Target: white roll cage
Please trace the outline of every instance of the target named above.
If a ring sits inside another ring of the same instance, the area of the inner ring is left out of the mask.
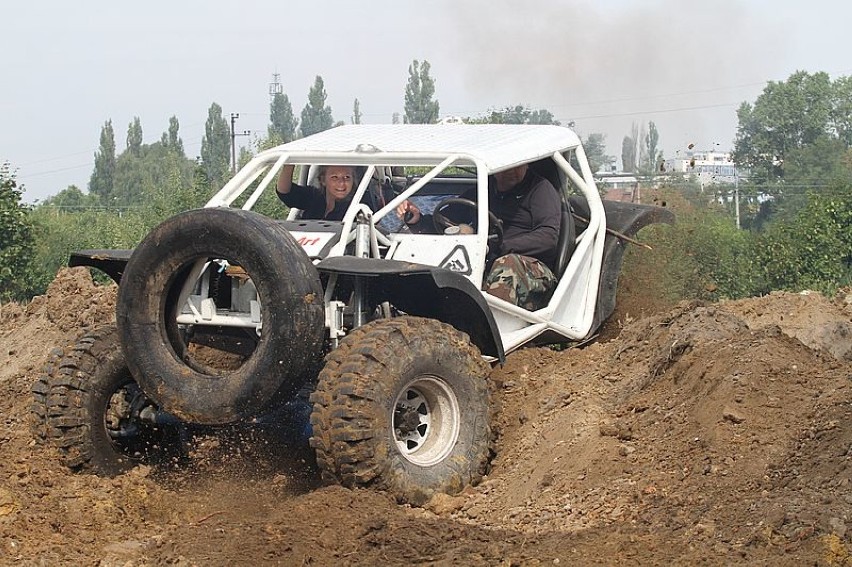
[[[533,313],[483,292],[483,296],[492,311],[507,353],[547,331],[554,332],[568,340],[581,340],[591,334],[599,290],[606,225],[605,212],[584,151],[579,142],[545,151],[535,150],[523,152],[518,161],[496,162],[488,156],[478,155],[475,147],[470,151],[383,151],[373,145],[359,144],[352,150],[333,149],[321,150],[305,147],[311,138],[306,138],[301,146],[296,142],[261,152],[245,166],[207,203],[205,207],[233,207],[242,198],[241,209],[251,210],[271,184],[274,192],[278,174],[285,164],[296,164],[305,166],[339,164],[366,168],[342,222],[342,237],[330,250],[328,257],[345,255],[349,244],[357,239],[359,222],[369,228],[365,233],[366,243],[355,247],[357,254],[375,258],[404,259],[430,265],[440,265],[430,251],[446,239],[463,238],[483,252],[471,256],[473,267],[468,276],[478,288],[481,284],[484,268],[484,251],[487,245],[487,229],[480,229],[474,236],[424,235],[396,233],[384,234],[375,227],[385,216],[394,214],[398,205],[416,194],[450,167],[474,167],[476,172],[478,203],[487,203],[488,176],[504,169],[550,157],[558,168],[562,181],[559,191],[566,201],[573,190],[587,199],[590,216],[587,228],[577,235],[576,247],[548,305]],[[372,183],[396,166],[430,168],[388,203],[375,212],[360,202]],[[184,291],[190,313],[184,312],[178,319],[179,323],[205,324],[198,301],[188,301],[196,281],[188,281]],[[248,315],[233,316],[232,325],[260,327],[260,322]],[[488,226],[487,206],[479,206],[477,214],[479,228]],[[200,260],[193,273],[198,278],[207,266]],[[570,163],[571,153],[579,165],[579,171]],[[332,335],[336,332],[329,315],[327,319]],[[432,127],[448,129],[467,127],[449,125]],[[216,317],[219,325],[227,313]],[[307,182],[307,171],[303,171],[302,179]],[[333,130],[358,128],[353,126]]]

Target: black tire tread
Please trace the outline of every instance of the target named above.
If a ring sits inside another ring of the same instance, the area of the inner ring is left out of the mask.
[[[311,399],[314,404],[311,420],[314,434],[311,445],[317,450],[317,459],[325,482],[337,482],[348,487],[369,487],[390,492],[400,501],[420,503],[434,491],[454,493],[482,478],[493,451],[494,437],[491,425],[493,414],[488,377],[490,368],[467,335],[444,323],[432,319],[404,316],[399,318],[378,320],[363,326],[345,338],[339,347],[328,356],[328,362],[320,374],[317,390]],[[467,462],[447,463],[453,470],[434,488],[425,488],[413,483],[391,465],[386,445],[376,439],[388,434],[376,429],[374,394],[383,375],[397,364],[401,354],[400,349],[408,350],[425,348],[435,352],[454,352],[465,367],[458,370],[471,378],[474,396],[489,405],[487,423],[476,431],[481,436],[474,441],[475,455]]]
[[[332,454],[332,441],[330,435],[330,430],[325,424],[325,413],[311,412],[311,423],[313,434],[310,440],[310,446],[314,449],[322,480],[326,484],[335,484],[337,478],[336,467]],[[362,326],[350,332],[336,349],[332,350],[327,356],[322,372],[336,373],[341,364],[345,361],[351,350],[366,334],[368,330],[367,326]],[[314,408],[320,407],[325,408],[331,405],[335,393],[327,381],[320,380],[309,399]]]
[[[34,398],[32,407],[37,438],[58,449],[62,464],[73,470],[111,474],[122,472],[135,464],[131,459],[117,460],[107,465],[97,461],[91,441],[90,429],[92,417],[87,406],[95,391],[92,377],[98,367],[111,359],[113,364],[123,365],[123,356],[120,349],[118,329],[112,324],[98,329],[83,337],[72,347],[52,351],[42,372],[32,389]]]
[[[31,389],[33,398],[31,406],[32,419],[31,423],[34,436],[37,442],[44,443],[48,440],[47,399],[51,392],[51,378],[58,370],[61,360],[65,354],[65,350],[60,347],[55,347],[49,352],[48,357]]]

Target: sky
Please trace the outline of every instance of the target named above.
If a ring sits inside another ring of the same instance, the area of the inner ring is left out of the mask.
[[[676,0],[399,0],[283,2],[203,0],[150,0],[140,3],[91,0],[82,3],[48,0],[41,2],[8,2],[0,12],[0,164],[8,162],[24,191],[24,201],[37,202],[73,184],[86,191],[103,123],[112,119],[118,153],[126,147],[126,129],[135,116],[141,119],[145,144],[159,140],[171,116],[177,116],[187,156],[199,156],[209,105],[219,103],[226,118],[237,112],[236,132],[253,132],[236,140],[242,146],[265,134],[269,120],[269,85],[276,73],[298,116],[317,74],[323,77],[334,119],[349,122],[356,97],[365,123],[389,123],[394,113],[404,114],[404,92],[411,60],[429,61],[442,116],[477,116],[516,103],[549,110],[564,124],[572,123],[582,138],[596,132],[605,134],[608,153],[620,157],[622,140],[635,122],[644,128],[653,120],[660,135],[659,147],[668,158],[688,148],[730,150],[735,139],[739,104],[756,100],[768,81],[783,81],[796,70],[828,72],[833,78],[852,74],[852,33],[837,34],[835,22],[852,22],[852,3],[826,0],[721,0],[699,3]]]

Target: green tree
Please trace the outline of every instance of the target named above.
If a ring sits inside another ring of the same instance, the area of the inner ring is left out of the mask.
[[[588,161],[593,172],[599,171],[603,168],[609,169],[615,162],[615,157],[606,154],[605,134],[599,133],[591,133],[583,143],[583,148],[586,154]]]
[[[545,109],[539,109],[533,110],[524,105],[518,104],[507,106],[501,109],[491,109],[486,116],[478,118],[467,118],[464,122],[473,123],[510,124],[527,124],[556,125],[560,124],[549,110]]]
[[[166,218],[184,210],[200,207],[211,197],[211,189],[206,175],[195,176],[196,171],[203,171],[203,166],[178,155],[154,143],[149,150],[148,162],[142,165],[149,171],[146,173],[145,200],[138,208],[129,209],[133,217],[138,219],[138,223],[147,229],[154,226]]]
[[[412,124],[427,124],[437,122],[439,114],[439,103],[435,98],[435,83],[430,74],[430,63],[425,60],[421,63],[415,59],[409,67],[409,78],[405,89],[404,122]]]
[[[734,150],[734,159],[739,165],[749,167],[754,180],[763,183],[775,182],[784,178],[788,158],[792,152],[814,143],[825,136],[836,137],[838,125],[843,129],[846,137],[845,122],[837,114],[838,99],[835,95],[836,91],[848,87],[848,81],[840,81],[836,89],[827,73],[819,72],[812,75],[802,70],[793,74],[785,81],[770,81],[753,104],[746,102],[742,103],[737,111],[738,127]]]
[[[352,124],[361,124],[361,118],[362,116],[360,108],[360,104],[359,100],[355,97],[353,105]]]
[[[796,215],[771,224],[761,236],[759,252],[759,257],[767,282],[764,292],[779,289],[798,291],[805,289],[814,289],[831,295],[838,287],[852,285],[852,233],[849,229],[852,224],[852,184],[847,180],[832,183],[823,191],[809,193],[803,207],[799,209]]]
[[[127,150],[130,154],[139,157],[143,140],[143,132],[140,119],[139,117],[134,117],[133,121],[129,124],[128,128],[126,144],[127,144]]]
[[[849,167],[849,163],[852,152],[843,140],[825,136],[804,147],[795,149],[789,152],[785,166],[785,182],[796,187],[806,187],[817,188],[833,181],[839,181],[852,178],[852,171]]]
[[[254,158],[254,154],[249,147],[243,146],[239,149],[237,157],[237,169],[240,169],[246,165]]]
[[[837,78],[833,84],[832,118],[831,122],[838,138],[844,143],[846,147],[852,147],[852,77],[846,76]]]
[[[59,268],[66,265],[71,252],[83,249],[116,248],[132,248],[146,234],[148,227],[141,226],[139,213],[134,212],[121,212],[99,208],[85,208],[77,210],[66,210],[46,205],[39,205],[32,212],[34,227],[37,235],[34,248],[34,258],[26,278],[26,297],[44,293]]]
[[[230,153],[231,147],[230,128],[227,121],[222,115],[222,108],[214,101],[208,111],[208,116],[205,126],[205,135],[202,140],[201,153],[201,160],[209,185],[216,188],[221,187],[229,176],[230,164]]]
[[[526,122],[528,124],[551,125],[559,125],[560,123],[549,110],[543,109],[539,109],[531,112]]]
[[[141,146],[137,156],[129,151],[123,153],[117,158],[115,179],[116,185],[114,204],[122,207],[139,206],[149,202],[166,187],[170,187],[172,192],[179,192],[191,183],[194,162],[180,155],[170,147],[159,142]]]
[[[270,124],[268,128],[268,135],[270,139],[275,139],[273,145],[291,142],[295,137],[297,122],[290,101],[287,95],[282,93],[277,93],[273,96],[270,106]]]
[[[94,169],[89,182],[89,193],[98,197],[102,203],[109,204],[113,196],[116,155],[114,132],[110,119],[101,128],[99,149],[95,154]]]
[[[644,166],[641,157],[645,152],[642,141],[644,134],[640,133],[640,125],[633,121],[629,135],[625,136],[622,141],[622,170],[625,172],[639,172],[640,166]]]
[[[179,123],[176,116],[172,116],[169,121],[169,126],[167,132],[164,132],[161,138],[161,142],[162,146],[175,152],[181,157],[185,157],[183,143],[179,136]]]
[[[73,210],[98,206],[98,200],[94,196],[85,194],[75,185],[69,185],[67,188],[61,191],[56,195],[46,199],[41,204],[42,206],[53,207],[60,209],[68,209]]]
[[[649,172],[655,172],[657,168],[657,164],[656,161],[658,153],[659,134],[656,126],[654,122],[650,121],[648,125],[648,132],[645,139],[646,148],[649,161],[647,165]]]
[[[0,166],[0,299],[5,300],[13,299],[18,300],[25,298],[25,275],[31,262],[33,251],[34,236],[29,207],[21,203],[22,191],[18,186],[7,162]]]
[[[625,172],[633,172],[636,168],[636,146],[634,138],[628,135],[623,138],[622,145],[621,160],[622,158],[622,170]]]
[[[308,96],[308,102],[301,112],[301,124],[300,129],[302,136],[308,136],[329,129],[334,124],[331,107],[326,105],[327,95],[322,77],[318,75],[316,77],[314,85],[310,88]]]

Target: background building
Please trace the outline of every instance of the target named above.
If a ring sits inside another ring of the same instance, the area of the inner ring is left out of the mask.
[[[664,167],[666,172],[687,175],[694,175],[702,186],[717,184],[736,184],[740,176],[729,152],[699,151],[679,152],[675,158],[665,160]]]

